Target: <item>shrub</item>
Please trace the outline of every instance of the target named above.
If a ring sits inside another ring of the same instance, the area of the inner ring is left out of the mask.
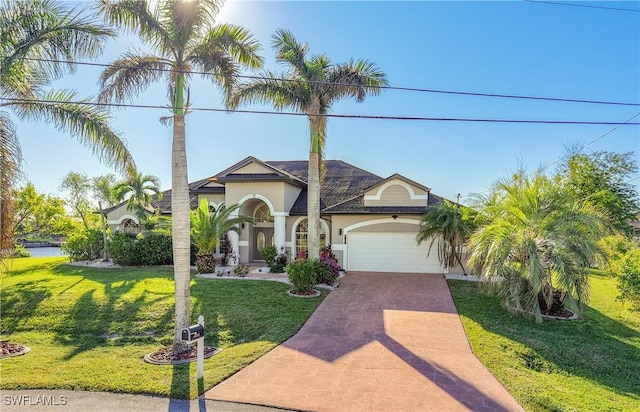
[[[337,258],[333,252],[331,246],[331,244],[328,244],[320,249],[320,258],[330,259],[337,263]]]
[[[260,250],[260,253],[262,257],[265,261],[268,266],[271,267],[273,266],[275,259],[277,255],[277,250],[275,246],[271,245],[270,246],[266,246]]]
[[[20,245],[16,245],[14,249],[14,250],[10,256],[12,258],[18,258],[31,257],[31,255],[27,249],[24,246]]]
[[[288,262],[288,255],[285,250],[285,252],[281,253],[277,255],[273,264],[270,269],[271,274],[272,273],[283,273]]]
[[[127,266],[136,265],[141,264],[139,263],[138,254],[136,248],[135,239],[133,236],[127,235],[121,232],[114,232],[109,241],[108,246],[111,257],[114,263]]]
[[[336,261],[332,259],[321,256],[319,260],[316,261],[316,266],[317,282],[319,283],[328,284],[334,281],[338,278],[339,274],[339,267]]]
[[[63,252],[67,254],[71,261],[86,260],[93,260],[99,258],[104,247],[104,244],[102,232],[98,229],[90,229],[72,233],[68,236],[67,240],[61,247]]]
[[[623,258],[620,266],[621,269],[618,275],[618,284],[617,286],[620,293],[617,299],[621,301],[623,305],[627,301],[631,301],[635,306],[640,306],[640,249],[635,249],[635,250],[627,252]]]
[[[165,233],[149,232],[138,235],[135,244],[139,264],[144,265],[168,265],[173,263],[172,236]]]
[[[316,261],[305,259],[296,259],[294,262],[290,263],[287,267],[288,278],[296,290],[302,292],[307,292],[311,291],[314,285],[318,283],[316,275]]]

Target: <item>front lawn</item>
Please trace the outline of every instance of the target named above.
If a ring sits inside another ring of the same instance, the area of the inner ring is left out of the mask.
[[[510,315],[501,308],[498,298],[487,296],[479,292],[477,284],[463,281],[448,281],[468,338],[475,354],[527,411],[640,411],[640,311],[625,308],[619,316],[620,303],[614,300],[617,293],[615,279],[591,275],[591,304],[585,310],[583,319],[576,321],[544,321],[541,325]]]
[[[49,388],[153,394],[178,398],[193,398],[242,368],[297,332],[327,293],[316,299],[295,299],[285,295],[290,285],[265,281],[193,279],[191,285],[192,318],[194,324],[201,313],[205,319],[205,345],[223,348],[220,353],[205,360],[203,386],[199,387],[195,376],[196,364],[173,366],[156,366],[143,362],[142,356],[172,342],[173,332],[174,298],[171,268],[93,269],[66,265],[66,258],[23,258],[12,260],[9,271],[1,274],[1,339],[31,347],[31,352],[24,356],[0,360],[0,387],[4,389]]]

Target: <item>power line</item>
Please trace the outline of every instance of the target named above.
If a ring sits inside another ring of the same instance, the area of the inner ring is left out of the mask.
[[[634,9],[620,8],[590,5],[578,4],[568,3],[548,1],[536,0],[524,0],[525,2],[546,4],[555,5],[568,6],[588,8],[599,9],[610,10],[630,12],[640,13],[640,10]]]
[[[603,105],[630,106],[640,107],[640,103],[622,102],[584,99],[562,98],[522,95],[491,93],[473,92],[446,90],[396,86],[380,86],[380,89],[441,94],[497,98],[529,100],[547,101],[571,103],[596,104]],[[317,81],[308,81],[293,79],[284,79],[252,75],[225,75],[196,71],[181,71],[172,69],[158,68],[148,68],[146,69],[164,72],[179,72],[192,75],[213,76],[229,76],[242,79],[259,80],[273,80],[296,83],[303,82],[311,84],[346,86],[342,83],[337,83]],[[72,64],[87,66],[110,68],[131,68],[124,66],[104,63],[86,62],[72,62]],[[70,63],[65,60],[34,58],[23,57],[22,60],[53,63]]]
[[[640,126],[640,122],[615,122],[593,121],[569,121],[547,120],[511,119],[464,118],[450,117],[423,117],[401,116],[377,115],[333,114],[323,114],[309,115],[305,113],[295,112],[271,111],[241,109],[207,108],[192,107],[186,109],[189,111],[238,113],[251,114],[298,116],[306,116],[332,118],[367,119],[382,120],[425,121],[465,122],[482,123],[538,124],[569,125],[615,125],[619,127],[625,125]],[[156,105],[127,104],[123,103],[107,103],[83,101],[64,101],[29,99],[23,99],[0,97],[1,100],[18,104],[23,103],[61,104],[66,103],[107,107],[154,109],[162,109],[167,110],[172,108],[170,106]]]
[[[581,151],[592,144],[602,139],[615,131],[621,127],[626,124],[634,124],[629,122],[640,115],[640,112],[632,116],[628,119],[615,127],[596,138],[592,140],[587,143],[582,145],[572,153],[567,155],[563,156],[554,162],[537,169],[536,171],[531,173],[526,176],[530,177],[534,175],[538,172],[546,169],[558,163],[571,157],[573,153]],[[484,191],[465,196],[463,197],[468,198],[483,194],[491,192],[491,189],[489,189]],[[626,182],[629,183],[635,180],[640,179],[640,177],[637,177]]]

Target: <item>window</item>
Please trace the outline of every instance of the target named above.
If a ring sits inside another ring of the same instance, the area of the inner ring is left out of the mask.
[[[308,220],[304,218],[298,225],[296,229],[296,233],[295,237],[296,243],[296,255],[302,252],[307,252],[308,248]],[[326,244],[326,233],[323,233],[321,229],[320,238],[320,248],[324,247]]]
[[[274,220],[273,216],[271,214],[267,205],[266,204],[262,204],[261,206],[257,208],[254,214],[254,221],[257,223],[264,223],[273,222]]]
[[[122,229],[123,233],[128,234],[133,234],[133,235],[137,234],[141,232],[141,230],[140,226],[131,219],[126,219],[122,224]]]

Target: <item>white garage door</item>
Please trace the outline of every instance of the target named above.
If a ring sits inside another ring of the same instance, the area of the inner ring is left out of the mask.
[[[392,272],[417,273],[443,273],[442,267],[437,257],[437,245],[434,244],[430,254],[427,258],[428,249],[430,242],[424,242],[418,247],[415,237],[416,233],[378,233],[368,232],[359,233],[348,233],[347,245],[348,255],[348,270],[357,271]]]

